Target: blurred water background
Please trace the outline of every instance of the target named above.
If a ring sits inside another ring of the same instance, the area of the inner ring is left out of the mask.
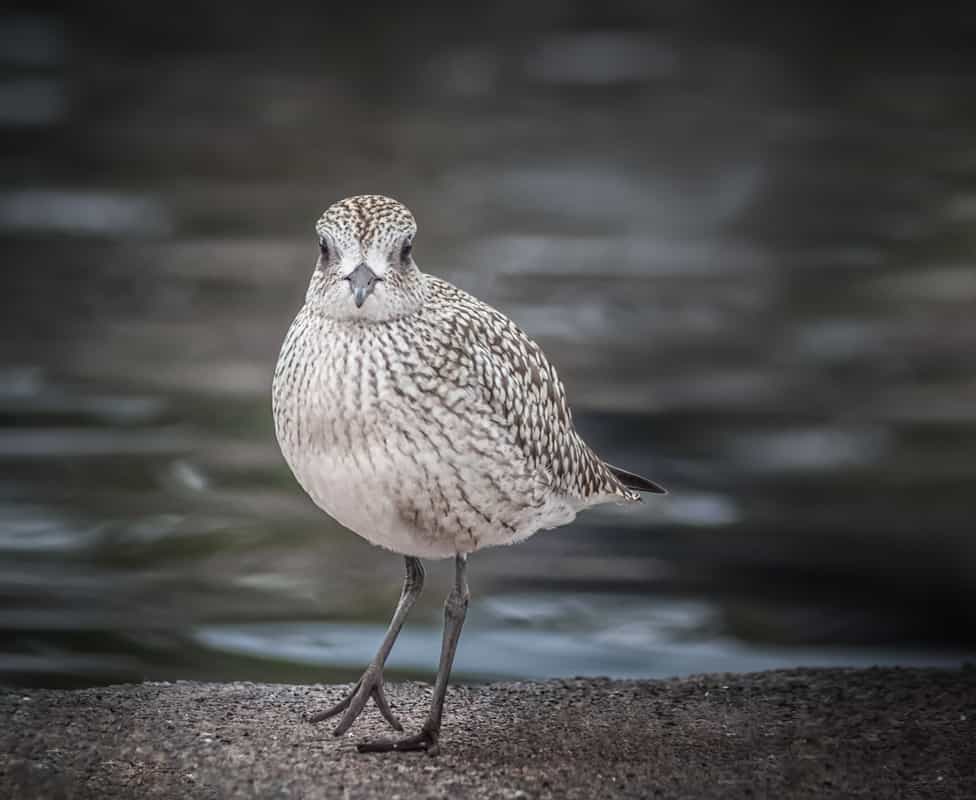
[[[420,222],[417,262],[503,309],[542,343],[564,378],[582,430],[607,459],[658,479],[673,493],[637,508],[599,510],[517,547],[483,552],[471,559],[473,602],[456,669],[462,679],[580,675],[656,676],[786,665],[960,663],[976,651],[976,540],[973,535],[976,449],[976,17],[971,10],[874,10],[807,3],[751,14],[716,1],[591,4],[551,1],[420,8],[370,2],[300,11],[246,3],[38,6],[0,13],[0,242],[0,682],[64,686],[149,678],[332,680],[355,678],[376,647],[399,592],[402,562],[334,525],[301,494],[276,450],[269,410],[270,372],[317,255],[312,224],[328,203],[352,193],[387,193],[409,204]],[[390,661],[391,677],[430,677],[435,665],[447,568],[439,564]]]

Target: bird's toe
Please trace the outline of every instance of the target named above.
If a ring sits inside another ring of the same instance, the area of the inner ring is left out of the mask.
[[[357,745],[358,752],[364,753],[406,752],[425,751],[429,755],[434,756],[440,753],[437,733],[424,727],[418,734],[396,739],[382,739],[362,742]]]

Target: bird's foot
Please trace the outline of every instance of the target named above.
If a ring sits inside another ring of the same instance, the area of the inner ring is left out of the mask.
[[[419,733],[398,739],[382,739],[363,742],[357,745],[357,750],[362,753],[425,751],[429,756],[436,756],[440,753],[438,732],[425,726]]]
[[[329,719],[342,713],[342,716],[333,733],[337,736],[344,734],[363,710],[368,700],[372,697],[383,718],[397,731],[402,731],[403,727],[391,710],[385,695],[382,668],[375,664],[371,664],[357,683],[345,698],[326,710],[306,716],[307,722],[316,723]]]

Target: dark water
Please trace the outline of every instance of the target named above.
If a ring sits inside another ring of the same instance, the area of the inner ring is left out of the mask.
[[[398,15],[381,5],[303,15],[216,3],[204,11],[135,17],[110,8],[0,16],[0,233],[4,263],[0,336],[0,682],[72,684],[147,678],[351,679],[373,652],[398,593],[401,562],[340,529],[303,498],[275,449],[269,410],[269,382],[279,343],[301,299],[317,251],[312,225],[324,206],[349,193],[382,192],[404,200],[420,220],[417,262],[504,309],[545,346],[567,385],[583,432],[607,459],[653,476],[673,492],[640,508],[590,511],[571,527],[471,559],[474,601],[457,668],[464,676],[657,675],[802,664],[957,663],[976,651],[976,540],[972,534],[976,432],[976,71],[971,63],[972,15],[884,16],[813,9],[749,23],[708,3],[613,10],[568,3]],[[435,662],[446,570],[439,565],[389,664],[393,675],[429,676]]]

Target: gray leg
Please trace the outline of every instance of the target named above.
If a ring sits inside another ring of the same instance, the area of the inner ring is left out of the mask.
[[[417,557],[405,556],[406,573],[400,598],[384,639],[376,655],[352,691],[336,705],[308,717],[309,721],[314,723],[328,719],[345,711],[333,734],[337,736],[346,732],[361,712],[371,696],[384,718],[396,731],[403,731],[402,726],[392,712],[386,699],[383,687],[383,669],[388,656],[392,649],[409,611],[422,591],[424,580],[424,571],[422,563]]]
[[[455,583],[445,603],[445,621],[440,661],[428,717],[419,733],[397,740],[379,740],[358,745],[359,752],[378,752],[424,750],[435,756],[439,751],[438,743],[442,720],[444,703],[451,671],[469,600],[469,592],[466,577],[467,556],[459,554],[456,558]]]

